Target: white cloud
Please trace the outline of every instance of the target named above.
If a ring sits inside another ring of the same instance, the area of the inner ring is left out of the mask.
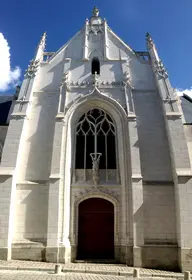
[[[184,93],[190,97],[192,98],[192,87],[188,89],[177,89],[175,90],[178,96],[182,96],[183,94]]]
[[[10,48],[7,41],[4,37],[2,33],[0,33],[0,91],[5,91],[9,89],[11,87],[16,86],[19,81],[20,76],[21,74],[21,70],[18,66],[13,69],[11,69],[10,56]]]

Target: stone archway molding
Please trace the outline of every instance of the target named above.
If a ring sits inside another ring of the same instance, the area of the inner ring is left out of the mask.
[[[92,108],[104,109],[111,117],[116,125],[117,133],[117,148],[118,162],[120,183],[119,187],[121,200],[121,208],[116,213],[122,212],[116,223],[115,234],[115,242],[118,243],[123,237],[127,235],[128,230],[127,225],[122,222],[128,218],[128,211],[126,203],[126,187],[130,184],[129,179],[130,175],[126,174],[128,169],[131,175],[131,167],[127,166],[129,151],[129,138],[125,137],[128,133],[128,117],[122,106],[114,99],[100,92],[100,90],[95,86],[89,94],[82,95],[72,103],[65,112],[63,128],[60,168],[60,177],[61,183],[64,189],[63,198],[62,234],[62,240],[64,240],[66,245],[70,243],[72,256],[75,249],[71,248],[76,245],[76,234],[74,237],[73,219],[75,212],[71,202],[72,192],[71,184],[74,156],[74,151],[75,133],[74,128],[80,116],[88,110]],[[113,196],[107,195],[105,191],[102,195],[101,187],[99,192],[95,191],[90,194],[90,197],[94,195],[101,196],[105,199],[112,199],[114,204]],[[119,156],[124,151],[124,156]],[[70,256],[64,257],[69,260]],[[120,207],[116,207],[117,210]]]
[[[73,248],[75,248],[75,252],[73,252],[74,259],[75,259],[77,244],[78,246],[78,224],[79,208],[79,204],[84,201],[91,198],[100,198],[108,201],[112,203],[114,208],[114,245],[115,247],[119,246],[120,238],[118,234],[119,233],[120,225],[120,204],[119,200],[120,198],[118,194],[114,192],[114,193],[104,188],[101,190],[94,187],[91,187],[74,194],[72,198],[72,202],[71,225],[71,232],[70,241]]]

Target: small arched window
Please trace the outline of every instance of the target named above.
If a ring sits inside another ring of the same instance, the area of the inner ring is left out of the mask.
[[[92,60],[92,72],[93,76],[95,73],[99,75],[100,73],[100,62],[98,58],[96,57],[95,56]]]

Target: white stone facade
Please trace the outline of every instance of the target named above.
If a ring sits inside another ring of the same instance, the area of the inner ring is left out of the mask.
[[[148,33],[147,36],[147,52],[135,52],[113,33],[105,21],[98,16],[98,11],[94,10],[93,15],[73,38],[55,53],[44,52],[45,47],[46,33],[42,37],[35,57],[28,68],[18,98],[14,106],[3,149],[0,168],[0,259],[20,259],[53,261],[70,262],[76,260],[78,245],[78,214],[79,204],[86,199],[97,197],[110,201],[114,207],[114,248],[116,261],[139,267],[147,267],[192,270],[191,252],[192,248],[192,210],[191,206],[192,190],[192,173],[189,152],[179,109],[167,73],[158,56],[155,45]],[[115,170],[107,170],[107,175],[110,180],[105,180],[104,171],[100,170],[100,179],[97,185],[92,179],[92,170],[76,169],[75,164],[76,123],[85,112],[95,108],[100,109],[109,114],[115,124],[117,165]],[[100,75],[93,75],[91,71],[92,62],[95,57],[100,61]],[[88,179],[84,180],[85,171]]]

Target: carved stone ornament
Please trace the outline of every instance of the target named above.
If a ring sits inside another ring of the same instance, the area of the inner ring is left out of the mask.
[[[82,190],[79,192],[75,192],[73,193],[73,197],[76,201],[80,199],[80,198],[89,194],[95,193],[102,194],[105,196],[105,194],[110,196],[116,199],[116,201],[120,201],[120,193],[119,189],[117,190],[118,189],[113,189],[113,190],[109,188],[105,187],[97,187],[97,188],[93,186]]]
[[[70,91],[69,74],[69,73],[67,70],[63,75],[63,77],[61,83],[61,87],[63,87],[68,91]]]
[[[134,87],[131,85],[131,81],[130,74],[128,71],[125,71],[124,76],[124,83],[123,81],[124,86],[128,86],[132,88]]]
[[[104,81],[106,80],[100,81],[98,80],[99,76],[99,74],[97,78],[96,76],[96,82],[97,86],[102,86],[102,85],[107,87],[110,86],[108,87],[115,86],[121,86],[125,84],[125,82],[119,81]],[[75,81],[77,82],[72,81],[69,83],[70,87],[83,87],[83,88],[87,86],[90,86],[91,84],[91,82],[87,81],[81,81],[83,82]],[[92,83],[95,83],[95,78],[94,76],[96,75],[93,75],[93,79]]]
[[[149,34],[147,31],[146,36],[147,45],[151,48],[154,46],[154,43],[150,34]]]
[[[88,29],[88,34],[94,33],[92,34],[97,35],[99,33],[103,33],[104,31],[102,26],[100,25],[90,25]]]
[[[98,87],[99,85],[99,80],[98,80],[100,75],[96,74],[98,73],[96,71],[95,74],[92,75],[93,81],[93,83],[94,87]]]
[[[29,65],[28,66],[27,71],[26,69],[24,77],[27,78],[31,78],[35,76],[38,69],[39,64],[39,60],[31,60]]]
[[[153,64],[154,69],[155,73],[160,77],[158,78],[167,78],[168,76],[168,74],[164,66],[162,61],[161,60],[159,61],[154,61]]]
[[[100,158],[102,154],[100,153],[91,153],[90,155],[92,159],[92,178],[95,186],[97,186],[99,182],[99,164]]]

